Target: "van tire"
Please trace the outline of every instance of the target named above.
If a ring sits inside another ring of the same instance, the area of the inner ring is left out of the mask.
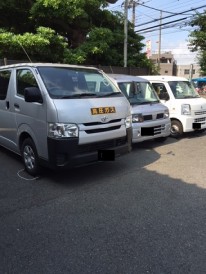
[[[183,134],[183,128],[181,122],[180,122],[176,120],[172,120],[171,123],[171,137],[178,138]]]
[[[21,153],[25,168],[25,169],[30,175],[35,176],[40,172],[40,169],[39,160],[36,148],[34,143],[32,139],[30,138],[28,138],[24,140],[21,147]]]

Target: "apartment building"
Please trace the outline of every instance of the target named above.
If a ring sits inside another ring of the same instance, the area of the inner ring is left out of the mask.
[[[160,67],[160,72],[159,70],[160,75],[167,75],[172,76],[176,75],[177,71],[177,67],[176,62],[172,53],[171,52],[167,52],[160,54],[160,58],[159,59],[159,54],[152,54],[150,57],[154,64]]]

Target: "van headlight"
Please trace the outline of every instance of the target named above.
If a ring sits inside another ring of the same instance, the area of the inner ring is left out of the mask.
[[[127,116],[125,120],[125,124],[126,128],[130,128],[132,125],[132,116],[130,115],[131,116]]]
[[[169,117],[169,110],[165,110],[164,113],[164,119],[170,118]]]
[[[135,123],[139,123],[144,122],[144,119],[142,113],[136,113],[138,114],[133,114],[132,117],[132,122]]]
[[[181,114],[184,115],[191,115],[191,108],[190,104],[182,104],[181,109]]]
[[[78,128],[76,124],[72,124],[58,123],[49,123],[48,126],[48,137],[53,138],[65,138],[78,137],[79,132]]]

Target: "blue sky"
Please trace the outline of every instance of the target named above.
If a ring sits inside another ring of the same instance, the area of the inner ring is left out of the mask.
[[[146,41],[151,40],[151,53],[158,53],[158,42],[161,41],[161,52],[171,51],[173,53],[178,65],[185,64],[193,64],[197,63],[196,54],[189,51],[188,44],[189,35],[193,28],[187,24],[196,13],[197,12],[202,13],[206,8],[206,1],[204,0],[197,1],[193,0],[167,0],[169,1],[161,0],[148,0],[146,1],[136,0],[135,10],[134,14],[132,8],[129,8],[128,13],[128,20],[132,21],[133,14],[135,19],[135,31],[145,37],[143,41],[146,45]],[[118,0],[116,4],[109,5],[109,9],[112,11],[119,11],[124,12],[124,0]],[[161,33],[159,27],[161,15],[162,17],[162,22]],[[179,15],[176,13],[182,13]],[[161,40],[160,37],[160,32],[161,34]]]

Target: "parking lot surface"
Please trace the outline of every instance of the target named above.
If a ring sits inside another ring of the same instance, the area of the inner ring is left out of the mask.
[[[40,177],[34,178],[24,172],[21,160],[16,156],[0,147],[0,163],[1,169],[0,192],[0,273],[10,274],[97,273],[119,274],[150,273],[198,274],[206,272],[206,140],[206,134],[188,134],[178,140],[170,138],[164,143],[158,143],[153,141],[136,144],[131,153],[115,160],[114,162],[106,162],[62,172],[53,172],[46,169]]]

